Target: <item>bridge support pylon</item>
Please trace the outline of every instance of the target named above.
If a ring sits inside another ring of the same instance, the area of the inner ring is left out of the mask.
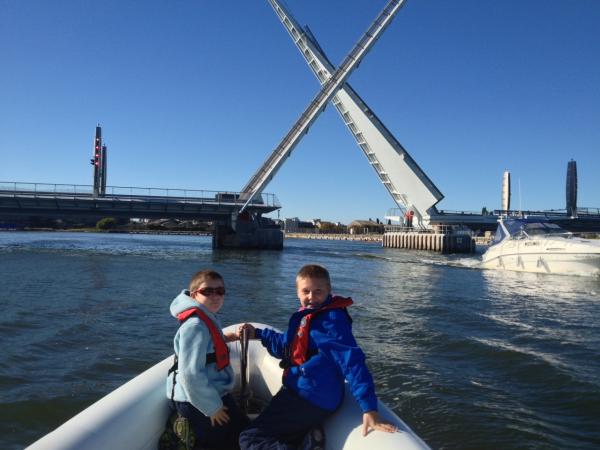
[[[212,245],[214,249],[260,249],[283,250],[283,233],[280,227],[272,219],[261,217],[260,215],[254,216],[245,211],[242,214],[232,217],[230,223],[215,223],[213,234]]]

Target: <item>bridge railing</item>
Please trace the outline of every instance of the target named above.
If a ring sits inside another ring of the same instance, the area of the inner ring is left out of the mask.
[[[183,203],[239,204],[241,207],[245,202],[240,197],[240,192],[223,191],[141,187],[106,186],[106,192],[97,198],[142,199],[171,200]],[[35,197],[62,196],[79,196],[86,197],[93,196],[93,185],[39,183],[21,182],[12,182],[0,181],[0,193],[11,193],[15,195],[30,195]],[[274,194],[262,193],[253,200],[252,205],[258,205],[268,207],[282,207]]]
[[[538,216],[550,217],[563,216],[567,218],[572,216],[566,209],[550,209],[548,210],[535,211],[523,210],[494,210],[494,215],[513,216],[529,216],[531,217]],[[600,208],[578,207],[576,211],[576,217],[596,217],[600,216]]]
[[[89,185],[62,184],[42,183],[18,182],[12,182],[0,181],[0,191],[8,191],[30,193],[55,193],[78,194],[93,194],[93,186]]]

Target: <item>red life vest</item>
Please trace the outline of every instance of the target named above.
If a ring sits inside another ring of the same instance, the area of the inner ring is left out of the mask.
[[[229,365],[229,351],[222,334],[211,319],[201,310],[198,308],[193,308],[186,310],[177,315],[177,319],[181,322],[183,322],[191,316],[194,315],[198,316],[206,325],[209,329],[215,350],[216,358],[216,365],[218,370],[221,370]]]
[[[301,365],[309,359],[309,335],[311,322],[316,315],[334,309],[343,309],[353,304],[352,299],[338,296],[334,296],[329,304],[318,309],[306,315],[302,318],[298,327],[290,349],[290,362],[294,365]]]

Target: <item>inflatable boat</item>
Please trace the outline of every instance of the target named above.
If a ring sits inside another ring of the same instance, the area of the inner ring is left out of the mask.
[[[155,450],[170,413],[169,404],[165,391],[166,375],[173,362],[173,356],[170,356],[107,395],[27,448],[33,450],[104,450],[108,449]],[[379,402],[379,413],[386,420],[397,425],[397,433],[370,432],[366,437],[362,436],[362,414],[347,385],[345,399],[341,407],[324,425],[327,450],[339,450],[375,449],[380,450],[424,450],[429,448],[402,420],[383,404]],[[252,397],[268,401],[281,387],[282,370],[277,359],[271,356],[258,341],[249,341],[247,351],[247,386]],[[240,389],[242,382],[240,357],[242,353],[240,342],[229,343],[231,363],[236,374],[236,389]],[[240,325],[231,325],[222,331],[234,331]],[[265,328],[269,326],[256,323],[256,327]]]

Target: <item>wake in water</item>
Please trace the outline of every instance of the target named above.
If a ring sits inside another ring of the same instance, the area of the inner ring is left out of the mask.
[[[431,265],[453,267],[473,269],[479,269],[481,264],[481,259],[477,257],[458,257],[450,255],[441,255],[439,259],[432,259],[424,258],[419,261],[422,263]]]
[[[500,276],[510,277],[512,275],[506,275],[516,273],[527,274],[545,277],[565,277],[586,278],[600,280],[600,274],[596,274],[589,272],[552,273],[544,273],[529,271],[510,270],[506,269],[485,267],[482,264],[482,260],[480,256],[464,257],[456,257],[452,255],[448,255],[439,259],[432,259],[424,258],[419,260],[424,264],[480,270],[490,272],[505,274]]]

